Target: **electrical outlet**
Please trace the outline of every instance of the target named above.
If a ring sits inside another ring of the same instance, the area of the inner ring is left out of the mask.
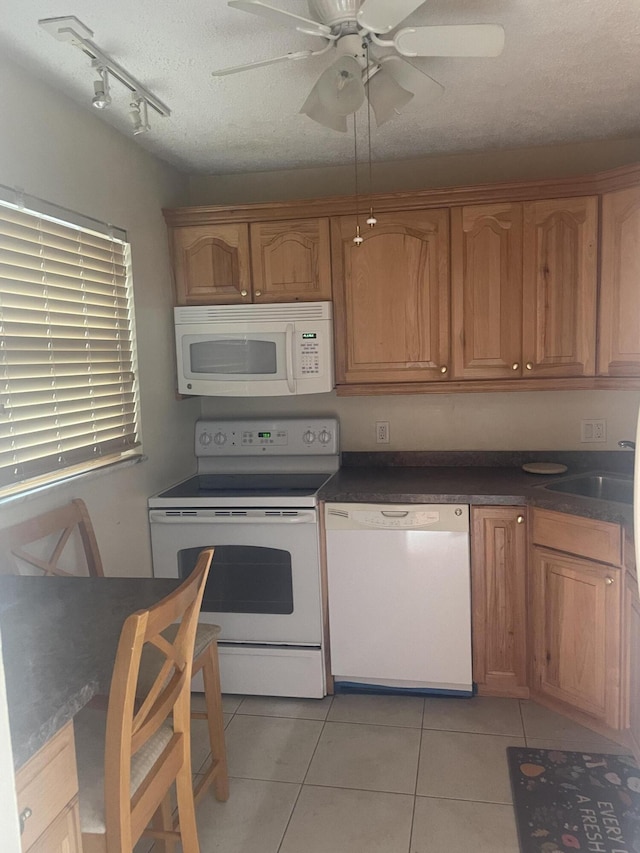
[[[376,438],[376,443],[389,443],[390,437],[389,426],[389,422],[375,422]]]
[[[585,443],[606,442],[606,420],[602,419],[581,420],[581,442]]]

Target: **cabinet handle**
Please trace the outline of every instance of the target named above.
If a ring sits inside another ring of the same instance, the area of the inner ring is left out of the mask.
[[[525,520],[523,515],[519,515],[516,520],[518,524],[520,524],[524,523],[524,519]]]
[[[440,373],[442,374],[446,374],[448,370],[448,366],[444,365],[440,367]]]
[[[605,579],[605,583],[608,585],[612,585],[614,582],[614,578],[609,576],[608,575]]]
[[[241,294],[242,297],[246,297],[248,294],[249,293],[245,290],[243,290],[242,289]]]
[[[520,366],[518,362],[514,362],[512,365],[512,370],[516,371],[517,370],[518,370]]]
[[[20,835],[22,835],[24,831],[26,822],[33,814],[31,808],[27,807],[19,814]]]
[[[258,297],[262,295],[262,294],[260,290],[256,290],[258,291],[255,291],[255,296]]]
[[[529,362],[527,362],[526,365],[525,364],[527,370],[533,370],[533,363]]]

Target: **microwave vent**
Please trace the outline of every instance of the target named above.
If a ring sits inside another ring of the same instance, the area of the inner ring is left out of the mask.
[[[328,302],[302,303],[282,303],[251,305],[223,305],[178,307],[174,309],[176,324],[217,323],[263,321],[273,321],[296,322],[325,320],[332,318],[332,303]]]

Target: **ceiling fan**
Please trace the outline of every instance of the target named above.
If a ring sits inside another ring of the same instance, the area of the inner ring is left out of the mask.
[[[303,113],[326,127],[343,132],[347,130],[347,116],[357,111],[367,95],[378,125],[387,121],[411,100],[418,91],[431,97],[441,93],[444,87],[403,57],[497,57],[504,48],[504,28],[495,24],[406,27],[395,29],[425,0],[308,0],[310,18],[279,9],[261,0],[229,0],[228,6],[289,26],[301,33],[322,39],[324,43],[318,50],[303,50],[268,59],[214,71],[212,76],[222,76],[286,61],[306,59],[335,51],[335,59],[319,78],[301,109]]]

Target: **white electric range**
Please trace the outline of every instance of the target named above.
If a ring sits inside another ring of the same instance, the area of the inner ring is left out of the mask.
[[[339,428],[336,418],[224,420],[203,420],[196,422],[195,439],[197,474],[148,499],[154,576],[184,578],[193,570],[200,548],[214,546],[215,552],[199,619],[222,626],[219,644],[222,691],[232,693],[321,698],[326,692],[323,642],[317,490],[339,469]]]

